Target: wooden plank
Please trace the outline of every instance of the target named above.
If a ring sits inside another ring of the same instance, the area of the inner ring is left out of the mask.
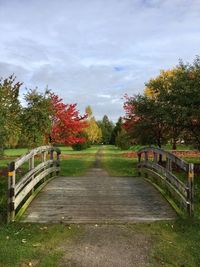
[[[15,163],[15,167],[16,169],[20,166],[25,162],[28,161],[28,160],[36,155],[45,151],[51,151],[49,150],[54,149],[50,146],[43,146],[36,148],[27,153],[28,154],[23,155],[17,159],[16,159]]]
[[[50,182],[32,202],[22,218],[22,221],[27,222],[38,222],[57,223],[61,222],[70,223],[102,223],[106,222],[110,223],[133,222],[139,222],[174,219],[177,216],[170,206],[157,191],[155,188],[141,178],[123,177],[108,177],[100,176],[98,172],[98,176],[76,177],[59,177]]]

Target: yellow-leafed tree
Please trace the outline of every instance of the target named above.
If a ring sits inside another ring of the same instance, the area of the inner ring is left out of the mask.
[[[84,131],[86,134],[88,138],[88,140],[91,144],[100,143],[102,139],[102,133],[101,129],[97,124],[94,116],[93,115],[92,110],[90,106],[87,106],[86,108],[86,112],[88,115],[88,120],[87,118],[88,126]]]

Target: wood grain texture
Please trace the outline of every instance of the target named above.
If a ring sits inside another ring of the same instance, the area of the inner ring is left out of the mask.
[[[99,168],[92,168],[85,177],[59,177],[51,181],[32,202],[22,218],[22,222],[53,223],[120,223],[143,222],[162,220],[170,220],[175,218],[176,216],[175,212],[162,196],[158,193],[156,189],[142,178],[124,177],[109,177],[106,172]]]

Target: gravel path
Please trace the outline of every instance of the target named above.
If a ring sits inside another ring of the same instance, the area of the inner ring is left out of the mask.
[[[151,238],[147,235],[142,233],[135,232],[127,225],[84,225],[86,226],[81,226],[82,230],[82,234],[74,240],[63,245],[63,249],[65,250],[65,254],[59,267],[146,267],[148,266],[150,250],[152,246]]]

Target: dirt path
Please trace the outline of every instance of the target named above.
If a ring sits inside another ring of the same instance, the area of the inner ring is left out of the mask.
[[[81,226],[82,234],[74,240],[63,245],[62,249],[66,252],[63,258],[59,267],[148,267],[149,258],[150,250],[151,252],[152,242],[150,236],[140,233],[136,233],[127,225],[84,225],[86,226]]]

